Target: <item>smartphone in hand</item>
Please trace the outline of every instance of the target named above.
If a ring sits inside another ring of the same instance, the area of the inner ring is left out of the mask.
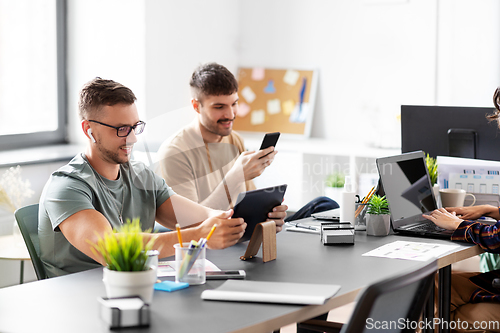
[[[272,132],[274,133],[269,133],[265,134],[263,141],[259,150],[262,150],[267,148],[273,146],[275,147],[279,138],[280,134],[280,132]],[[268,154],[261,157],[259,158],[262,158],[268,155]]]

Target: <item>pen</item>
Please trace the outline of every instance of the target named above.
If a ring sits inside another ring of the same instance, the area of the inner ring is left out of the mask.
[[[215,230],[217,225],[215,224],[214,224],[207,237],[206,236],[206,241],[208,241],[212,235]]]
[[[181,248],[183,247],[183,243],[181,234],[180,227],[179,223],[176,224],[176,229],[179,242]]]
[[[355,213],[355,217],[357,218],[363,209],[365,204],[370,200],[372,196],[375,192],[375,186],[373,186],[371,190],[370,190],[361,203],[361,204],[358,208]]]
[[[315,226],[312,226],[304,225],[297,223],[287,222],[285,223],[293,227],[306,229],[315,230],[319,230],[319,228]]]
[[[313,230],[318,230],[318,228],[314,226],[310,226],[297,224],[296,223],[295,227],[300,228],[308,229]]]
[[[197,242],[193,240],[190,243],[188,251],[183,260],[179,269],[179,275],[181,279],[182,277],[189,271],[185,269],[189,266],[190,261],[194,251],[198,246],[198,242]]]

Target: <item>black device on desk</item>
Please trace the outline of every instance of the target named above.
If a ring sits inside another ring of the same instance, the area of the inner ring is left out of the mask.
[[[242,242],[250,239],[257,224],[268,220],[268,214],[275,207],[282,204],[287,185],[282,185],[244,192],[239,194],[234,209],[233,218],[243,218],[247,225],[244,235],[238,242]]]
[[[273,146],[275,147],[279,138],[280,134],[280,132],[272,132],[274,133],[269,133],[265,134],[265,135],[260,148],[259,150],[262,150],[267,148]],[[262,158],[268,155],[269,154],[267,154],[259,158]]]
[[[206,272],[206,279],[209,280],[233,279],[245,279],[246,275],[245,271],[243,270],[224,270],[220,271],[210,271]]]

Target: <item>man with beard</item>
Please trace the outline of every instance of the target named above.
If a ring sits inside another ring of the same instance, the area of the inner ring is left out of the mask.
[[[273,146],[259,151],[246,151],[242,137],[232,129],[238,110],[238,84],[232,73],[224,66],[214,63],[208,63],[197,68],[192,75],[190,82],[192,95],[191,104],[197,115],[196,119],[162,144],[159,150],[158,172],[177,193],[191,200],[214,209],[226,210],[233,207],[239,193],[256,189],[252,180],[263,173],[266,168],[272,163],[277,153]],[[338,208],[338,204],[329,198],[319,197],[307,204],[287,220],[292,220],[306,217],[313,213]],[[268,215],[269,219],[279,218],[279,214],[287,209],[287,205],[281,205],[274,208]],[[277,231],[281,231],[281,226],[277,224]]]
[[[130,160],[133,146],[146,125],[139,118],[135,102],[136,98],[130,89],[114,81],[96,78],[85,85],[80,92],[79,110],[81,121],[81,128],[89,143],[85,153],[78,154],[73,160],[52,174],[41,195],[39,209],[39,233],[41,258],[49,277],[57,276],[98,267],[104,264],[103,258],[92,252],[90,243],[94,243],[105,234],[118,227],[128,220],[139,218],[143,230],[152,229],[155,221],[170,229],[174,229],[177,222],[182,226],[182,239],[189,242],[207,236],[213,225],[217,223],[217,228],[207,245],[211,249],[221,249],[234,245],[243,235],[246,225],[242,219],[230,219],[232,211],[215,211],[175,194],[165,181],[142,163]],[[176,232],[159,233],[154,247],[160,251],[160,257],[170,256],[174,254],[173,244],[178,242]],[[285,212],[276,215],[279,220],[284,218]]]
[[[214,63],[208,63],[197,68],[192,75],[190,82],[192,95],[191,104],[197,115],[196,119],[162,144],[158,152],[159,156],[158,171],[166,181],[177,193],[203,205],[215,209],[226,210],[233,207],[239,193],[251,190],[256,188],[252,180],[263,173],[266,168],[272,163],[277,153],[273,146],[259,151],[246,151],[241,136],[232,130],[233,124],[238,111],[238,83],[232,73],[224,66]],[[326,197],[318,197],[307,204],[285,220],[291,221],[309,216],[313,213],[338,208],[338,203]],[[282,214],[289,208],[285,205],[278,205],[268,215],[269,220],[280,219]],[[282,223],[276,222],[277,231],[282,231]],[[296,332],[305,333],[310,331],[298,327]],[[326,320],[327,313],[315,318]]]

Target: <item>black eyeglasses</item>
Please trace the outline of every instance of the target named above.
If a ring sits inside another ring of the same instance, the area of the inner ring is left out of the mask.
[[[132,130],[134,130],[134,134],[137,135],[141,134],[144,130],[146,123],[142,121],[140,121],[134,125],[132,126],[128,125],[117,127],[106,124],[98,121],[92,120],[87,120],[90,122],[101,124],[101,125],[116,129],[117,131],[117,136],[120,137],[126,137],[130,134]]]

